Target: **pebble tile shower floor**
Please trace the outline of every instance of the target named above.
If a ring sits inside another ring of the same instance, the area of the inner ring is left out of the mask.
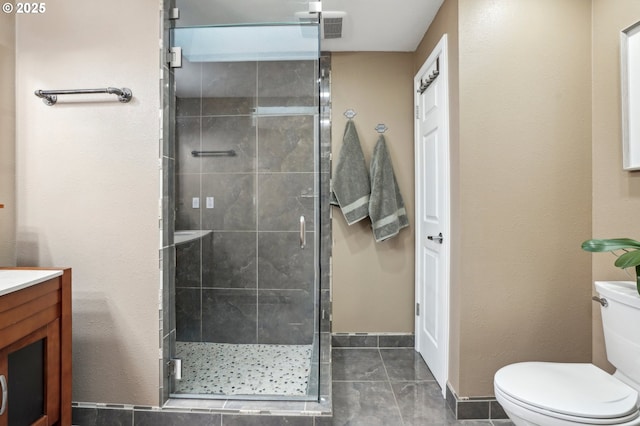
[[[311,363],[312,345],[231,344],[194,342],[176,342],[176,357],[182,360],[183,379],[177,382],[177,393],[184,394],[233,395],[271,395],[304,396],[307,392]]]

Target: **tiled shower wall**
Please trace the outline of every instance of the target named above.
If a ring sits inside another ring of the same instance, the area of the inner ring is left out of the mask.
[[[318,107],[317,61],[236,62],[230,63],[190,63],[184,60],[183,68],[175,70],[177,99],[176,194],[176,230],[197,229],[212,230],[210,247],[206,238],[190,246],[177,245],[176,314],[177,340],[234,343],[312,344],[318,314],[318,293],[314,288],[314,204],[319,200],[314,194],[314,140],[318,133],[313,116],[296,107]],[[235,150],[236,156],[195,157],[191,151]],[[301,215],[306,219],[307,248],[301,250],[299,239]],[[193,278],[194,265],[188,265],[189,259],[202,266],[199,277]],[[284,110],[262,112],[263,107],[292,107]],[[190,268],[189,279],[181,279],[181,268]],[[192,250],[191,255],[185,256],[180,250]],[[207,207],[207,198],[212,198],[213,207]],[[193,208],[193,199],[198,199],[199,207]],[[187,86],[184,81],[196,82]]]

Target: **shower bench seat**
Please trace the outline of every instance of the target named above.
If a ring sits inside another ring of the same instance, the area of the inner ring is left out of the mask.
[[[45,425],[71,425],[71,268],[0,268],[0,426],[12,424]]]

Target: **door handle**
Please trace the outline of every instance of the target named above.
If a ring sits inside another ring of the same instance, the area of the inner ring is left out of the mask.
[[[305,218],[304,216],[300,216],[300,249],[304,249],[306,245],[306,229]]]
[[[434,235],[427,236],[427,239],[435,242],[441,244],[443,243],[443,235],[441,232],[437,235],[439,236],[432,236]]]
[[[2,394],[2,402],[0,408],[0,416],[4,414],[6,410],[7,404],[8,394],[7,383],[6,379],[4,375],[0,375],[0,383]]]

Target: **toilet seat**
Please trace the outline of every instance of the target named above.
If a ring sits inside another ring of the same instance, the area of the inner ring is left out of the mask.
[[[639,394],[632,388],[591,364],[578,364],[530,362],[507,365],[496,373],[494,382],[496,395],[522,408],[539,414],[580,424],[624,424],[640,417],[637,406]]]
[[[639,414],[635,412],[623,417],[605,418],[600,418],[596,419],[592,418],[566,415],[542,409],[525,403],[509,396],[496,389],[496,398],[503,408],[509,415],[514,414],[523,419],[525,419],[531,424],[550,426],[605,425],[632,426],[640,426],[640,418]],[[521,424],[513,420],[516,425]]]

